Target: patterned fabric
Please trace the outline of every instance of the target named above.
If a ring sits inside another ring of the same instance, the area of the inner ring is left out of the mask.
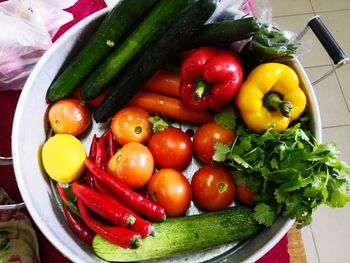
[[[27,263],[35,263],[40,262],[39,257],[39,247],[36,234],[27,216],[18,210],[7,210],[3,211],[0,211],[0,263],[10,262]],[[3,188],[0,188],[0,205],[6,205],[15,203],[8,195]]]

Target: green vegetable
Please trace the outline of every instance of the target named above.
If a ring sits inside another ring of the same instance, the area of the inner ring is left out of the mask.
[[[164,33],[177,16],[192,0],[161,0],[135,29],[113,52],[93,71],[80,87],[82,97],[86,100],[95,98],[105,89],[107,85],[123,68],[129,62],[149,45],[154,40]]]
[[[265,24],[260,22],[256,17],[245,17],[235,20],[226,20],[214,22],[204,25],[202,29],[195,35],[193,37],[185,47],[189,49],[196,47],[208,45],[215,45],[227,48],[231,47],[234,42],[251,38],[247,45],[247,48],[254,51],[259,55],[268,58],[277,58],[287,56],[291,56],[296,53],[297,45],[295,41],[289,39],[278,29],[274,27],[270,28]]]
[[[350,167],[338,159],[340,153],[334,143],[319,144],[313,136],[307,124],[309,118],[306,114],[300,121],[281,133],[274,132],[270,129],[261,134],[254,133],[238,120],[235,128],[236,136],[235,141],[227,144],[215,144],[214,160],[225,164],[233,171],[238,171],[235,176],[235,180],[238,185],[246,185],[257,193],[254,199],[255,205],[254,217],[261,223],[271,227],[277,217],[281,213],[297,221],[299,228],[310,224],[312,219],[312,213],[319,205],[323,204],[333,207],[343,207],[350,199],[348,195],[350,176]]]
[[[243,206],[236,206],[217,212],[210,212],[194,216],[187,216],[167,219],[167,221],[160,223],[155,223],[154,227],[157,233],[155,237],[148,237],[143,240],[143,245],[136,249],[124,249],[113,244],[107,241],[100,236],[96,236],[93,241],[93,249],[96,254],[103,259],[109,261],[129,262],[150,259],[154,259],[186,251],[195,251],[234,241],[239,241],[247,239],[258,233],[262,227],[253,219],[253,210]]]
[[[107,54],[113,50],[113,46],[115,46],[121,38],[132,26],[138,19],[148,12],[151,6],[153,6],[156,0],[145,0],[141,1],[137,0],[121,0],[109,13],[102,22],[90,39],[86,40],[86,43],[81,50],[65,68],[65,69],[51,85],[47,94],[47,98],[52,101],[56,101],[67,96],[76,88],[79,83],[98,63],[104,59]]]
[[[287,56],[291,56],[295,54],[297,49],[297,42],[296,42],[285,37],[285,36],[280,30],[276,28],[268,29],[267,26],[262,26],[256,34],[252,37],[251,44],[250,48],[259,53],[265,57],[270,58],[277,58]]]
[[[217,22],[210,23],[203,26],[203,28],[192,37],[190,41],[186,46],[188,49],[201,46],[208,45],[229,45],[236,41],[246,39],[252,36],[261,28],[261,24],[256,17],[249,17],[235,20],[228,20]]]
[[[118,80],[112,84],[112,90],[106,96],[95,112],[94,117],[96,121],[103,122],[113,115],[115,111],[123,107],[159,68],[174,54],[181,49],[181,48],[192,35],[200,29],[216,8],[217,0],[200,0],[193,3],[180,14],[172,24],[168,30],[157,39],[138,57],[132,63]]]

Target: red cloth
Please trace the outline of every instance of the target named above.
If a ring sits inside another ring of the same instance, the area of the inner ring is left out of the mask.
[[[0,91],[0,156],[11,156],[11,134],[13,117],[18,99],[21,91]],[[88,0],[80,0],[74,5],[66,10],[74,15],[74,20],[62,27],[56,35],[53,40],[55,40],[72,26],[90,14],[105,7],[105,2],[101,0],[90,1]],[[70,263],[71,261],[67,259],[53,246],[33,223],[35,229],[38,235],[41,257],[41,262],[49,263],[53,262]],[[22,201],[22,199],[16,183],[12,166],[0,166],[0,186],[4,188],[13,199],[18,202]],[[289,263],[289,256],[287,248],[288,242],[287,236],[285,236],[279,243],[262,258],[256,263]]]

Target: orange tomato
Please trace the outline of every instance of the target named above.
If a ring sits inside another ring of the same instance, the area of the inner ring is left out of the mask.
[[[151,153],[146,146],[139,143],[131,142],[132,143],[125,144],[122,148],[118,150],[112,158],[108,161],[107,168],[107,172],[111,175],[116,178],[120,181],[125,185],[132,189],[136,189],[145,186],[150,179],[153,173],[154,167],[154,161],[153,157]]]
[[[137,107],[127,107],[122,109],[115,114],[112,119],[111,125],[111,129],[118,143],[122,146],[130,142],[136,142],[144,144],[147,143],[152,134],[152,126],[149,121],[150,115],[147,111]]]
[[[51,126],[53,130],[56,134],[70,134],[75,136],[79,135],[86,130],[89,125],[91,121],[91,116],[87,107],[78,100],[70,98],[65,98],[53,103],[48,113],[48,118]]]
[[[147,186],[147,190],[149,195],[150,200],[162,206],[166,211],[167,216],[173,217],[182,215],[187,211],[190,205],[192,197],[191,185],[185,176],[180,172],[174,169],[168,168],[164,168],[166,169],[161,169],[152,176]]]

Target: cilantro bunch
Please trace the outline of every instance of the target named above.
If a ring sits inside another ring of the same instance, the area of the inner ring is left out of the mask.
[[[255,210],[254,215],[257,221],[267,226],[271,226],[275,221],[278,215],[282,214],[297,221],[299,228],[311,223],[313,211],[322,203],[331,207],[343,207],[350,199],[348,195],[350,176],[350,167],[338,159],[340,154],[334,143],[319,144],[312,134],[308,124],[310,118],[308,114],[281,133],[274,132],[271,128],[260,134],[255,133],[247,128],[240,120],[238,114],[233,111],[226,111],[216,115],[216,121],[220,124],[233,129],[237,135],[234,141],[227,144],[215,144],[215,150],[214,161],[225,163],[234,174],[234,179],[238,185],[245,185],[257,194],[254,198]]]

